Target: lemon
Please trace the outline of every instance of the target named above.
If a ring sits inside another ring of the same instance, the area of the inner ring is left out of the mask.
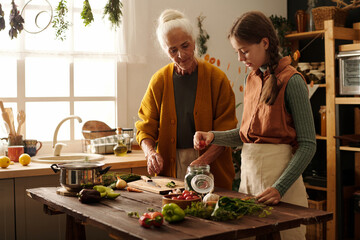
[[[29,155],[26,153],[22,154],[21,154],[19,158],[19,162],[21,165],[26,166],[31,162],[31,159],[30,155]]]
[[[3,168],[7,168],[10,164],[10,159],[6,156],[1,156],[0,159],[0,167]]]

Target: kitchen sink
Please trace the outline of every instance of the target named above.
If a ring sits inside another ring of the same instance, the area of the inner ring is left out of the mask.
[[[87,158],[88,161],[99,161],[104,159],[103,155],[97,154],[77,153],[63,153],[63,154],[59,156],[47,155],[41,155],[32,157],[31,160],[35,162],[44,163],[65,163],[83,161]]]

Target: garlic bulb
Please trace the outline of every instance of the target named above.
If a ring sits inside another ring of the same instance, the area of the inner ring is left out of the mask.
[[[211,193],[206,194],[203,198],[203,203],[205,203],[205,204],[210,201],[213,202],[215,201],[216,202],[219,200],[220,196],[216,194],[209,192]]]
[[[117,175],[117,179],[118,179],[116,183],[116,189],[124,189],[127,185],[126,181],[122,179],[118,176]]]

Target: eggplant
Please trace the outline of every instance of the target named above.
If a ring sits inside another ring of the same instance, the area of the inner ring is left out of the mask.
[[[101,199],[101,195],[99,191],[92,189],[82,189],[78,194],[78,198],[81,203],[95,203],[100,201]]]

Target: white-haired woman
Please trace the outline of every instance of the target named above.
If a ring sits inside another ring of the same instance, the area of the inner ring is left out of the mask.
[[[159,43],[172,62],[159,70],[153,75],[142,101],[139,111],[140,120],[136,123],[137,133],[137,139],[145,154],[148,163],[147,167],[149,174],[158,174],[183,179],[190,164],[209,164],[215,179],[215,186],[231,189],[234,176],[234,170],[230,148],[212,145],[200,153],[193,148],[193,136],[196,131],[227,130],[236,127],[237,121],[235,114],[235,97],[226,75],[216,67],[195,57],[195,39],[192,24],[180,11],[168,9],[162,12],[158,20],[157,35]]]

